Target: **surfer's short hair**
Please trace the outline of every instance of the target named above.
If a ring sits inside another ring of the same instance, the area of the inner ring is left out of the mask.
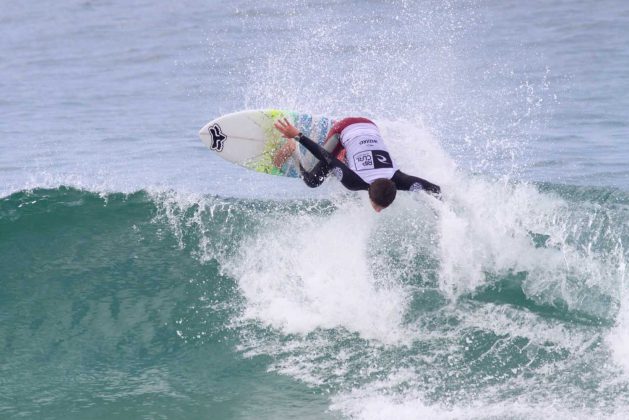
[[[396,196],[397,189],[395,184],[392,180],[384,178],[379,178],[372,182],[369,187],[368,192],[370,200],[381,207],[384,208],[388,207],[394,200]]]

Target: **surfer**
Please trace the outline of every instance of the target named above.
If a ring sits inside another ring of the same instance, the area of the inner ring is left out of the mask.
[[[387,207],[394,201],[397,190],[414,191],[426,191],[438,197],[440,193],[440,187],[423,179],[406,174],[399,170],[391,158],[377,127],[371,120],[360,117],[349,117],[336,122],[330,130],[323,147],[305,136],[285,118],[275,122],[275,127],[289,141],[274,155],[274,165],[280,168],[295,151],[297,141],[313,154],[319,161],[312,170],[306,171],[299,162],[300,172],[305,183],[312,188],[320,186],[329,173],[333,173],[345,187],[352,191],[367,190],[373,209],[378,212]]]

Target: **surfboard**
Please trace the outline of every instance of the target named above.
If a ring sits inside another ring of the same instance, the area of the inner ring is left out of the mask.
[[[288,159],[280,169],[273,164],[273,158],[277,150],[283,146],[286,141],[274,127],[274,122],[281,118],[286,118],[304,134],[317,143],[323,144],[330,129],[335,122],[332,118],[285,110],[271,109],[262,110],[247,110],[224,115],[211,121],[201,128],[199,135],[203,143],[222,158],[228,161],[254,171],[269,174],[290,177],[299,177],[298,164],[295,159]],[[301,144],[298,148],[299,160],[306,169],[310,169],[317,160]]]

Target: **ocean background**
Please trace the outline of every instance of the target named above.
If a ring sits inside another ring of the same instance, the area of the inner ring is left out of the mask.
[[[626,286],[629,236],[629,2],[619,0],[305,1],[199,1],[42,0],[35,2],[4,2],[0,15],[3,39],[0,43],[0,418],[93,419],[347,419],[448,419],[629,418],[629,299]],[[228,164],[203,146],[196,133],[206,122],[230,111],[270,107],[334,116],[365,116],[375,120],[401,169],[442,185],[443,202],[422,194],[401,193],[392,207],[376,215],[364,194],[347,192],[333,179],[313,191],[297,180],[254,173]]]

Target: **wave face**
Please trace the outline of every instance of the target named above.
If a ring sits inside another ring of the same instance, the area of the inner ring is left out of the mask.
[[[475,179],[441,202],[425,197],[400,196],[398,205],[376,216],[359,195],[335,200],[287,200],[228,199],[172,192],[96,193],[64,187],[17,192],[0,200],[0,262],[3,291],[0,295],[4,398],[0,404],[2,416],[105,418],[112,416],[199,417],[248,417],[254,414],[267,418],[345,416],[361,418],[474,417],[536,417],[543,413],[560,417],[625,416],[629,410],[626,342],[629,307],[623,294],[629,236],[629,196],[619,190],[507,183]]]

